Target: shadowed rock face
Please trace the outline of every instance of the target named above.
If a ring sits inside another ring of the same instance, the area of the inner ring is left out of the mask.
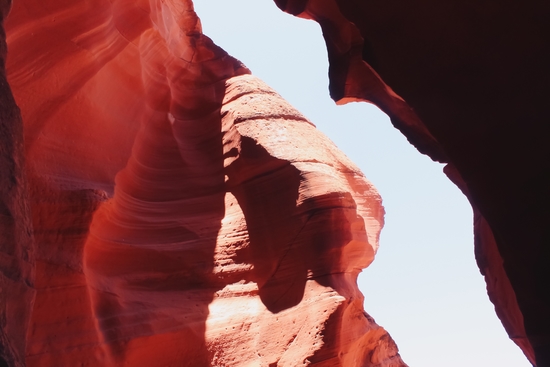
[[[2,27],[0,27],[0,93],[0,366],[23,366],[25,357],[24,353],[26,344],[25,331],[28,327],[34,293],[34,243],[32,233],[32,224],[29,208],[28,185],[24,168],[25,160],[23,141],[23,127],[20,114],[6,79],[4,64],[6,53],[5,35]],[[8,3],[0,2],[0,24],[2,23],[9,9]]]
[[[17,0],[5,25],[10,52],[6,64],[11,91],[1,73],[0,216],[2,249],[0,260],[0,366],[53,366],[404,366],[393,340],[363,309],[363,298],[356,285],[357,274],[374,259],[384,213],[378,193],[357,168],[303,116],[203,34],[190,1],[49,1]],[[10,91],[21,109],[20,116]]]
[[[470,200],[474,210],[475,249],[478,265],[487,282],[488,294],[509,335],[522,349],[531,362],[540,367],[550,365],[550,251],[550,194],[550,146],[548,142],[548,115],[550,48],[550,3],[542,1],[513,2],[488,0],[476,1],[425,1],[274,0],[281,9],[304,18],[315,19],[321,25],[329,53],[332,97],[340,104],[350,100],[366,100],[375,103],[390,116],[394,125],[421,151],[435,160],[448,163],[444,170]]]

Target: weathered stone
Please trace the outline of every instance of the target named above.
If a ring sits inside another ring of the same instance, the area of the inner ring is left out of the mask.
[[[384,213],[378,193],[357,168],[301,114],[204,35],[190,1],[144,1],[42,2],[40,6],[28,0],[15,3],[7,25],[10,54],[8,61],[9,80],[23,115],[30,188],[26,191],[32,210],[32,238],[36,244],[34,303],[15,293],[7,295],[8,302],[29,308],[17,333],[7,328],[1,346],[15,349],[19,359],[8,359],[8,365],[47,366],[405,366],[392,339],[363,311],[363,298],[356,285],[357,274],[374,259]],[[15,240],[17,250],[25,244]]]

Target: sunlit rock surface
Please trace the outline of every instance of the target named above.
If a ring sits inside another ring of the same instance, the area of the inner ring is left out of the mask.
[[[327,46],[330,64],[331,95],[339,103],[355,100],[371,101],[389,115],[393,123],[419,151],[438,161],[448,163],[445,171],[467,196],[474,208],[475,253],[480,270],[485,277],[488,294],[511,339],[517,343],[531,362],[539,367],[550,366],[550,229],[550,145],[548,141],[548,104],[550,87],[550,1],[529,0],[520,3],[494,0],[468,1],[427,1],[274,0],[281,9],[297,16],[315,20],[320,24]]]
[[[46,1],[17,0],[5,25],[9,47],[7,63],[8,80],[21,112],[23,124],[6,83],[2,81],[0,215],[2,228],[0,336],[0,365],[45,367],[53,366],[405,366],[392,339],[363,309],[363,298],[356,285],[357,274],[373,260],[384,217],[379,195],[354,164],[294,108],[201,33],[200,24],[189,1]]]

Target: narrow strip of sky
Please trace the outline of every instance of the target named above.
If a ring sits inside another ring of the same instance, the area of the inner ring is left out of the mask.
[[[328,95],[328,64],[324,42],[318,25],[314,22],[296,18],[283,13],[269,0],[195,0],[195,8],[202,20],[204,33],[231,54],[239,59],[303,113],[337,144],[361,169],[380,191],[386,210],[386,226],[382,232],[380,249],[374,263],[360,276],[359,285],[365,297],[365,310],[388,330],[397,343],[404,361],[411,366],[434,367],[483,367],[488,366],[511,367],[530,367],[520,350],[508,338],[486,294],[484,281],[475,264],[473,253],[472,215],[467,200],[442,172],[442,166],[417,152],[376,107],[364,103],[336,106]]]

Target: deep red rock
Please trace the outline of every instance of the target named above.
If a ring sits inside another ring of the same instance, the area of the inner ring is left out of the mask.
[[[28,185],[25,169],[25,158],[23,142],[23,126],[19,110],[16,105],[7,81],[3,62],[6,56],[6,45],[2,27],[0,37],[0,95],[0,366],[24,366],[26,342],[25,332],[27,328],[34,298],[34,242],[32,234],[32,223],[29,210],[29,200]],[[0,2],[0,26],[9,10],[9,5]]]
[[[269,89],[247,75],[247,70],[202,36],[188,1],[137,1],[45,2],[17,0],[7,23],[10,52],[7,64],[9,81],[21,111],[24,130],[2,68],[0,75],[0,229],[0,320],[0,364],[45,366],[86,362],[92,365],[171,363],[179,361],[227,365],[239,361],[291,364],[303,357],[322,365],[343,352],[339,364],[356,358],[372,365],[401,363],[393,343],[369,318],[361,316],[360,295],[354,285],[355,272],[372,260],[381,219],[376,194],[354,167],[325,141],[309,150],[297,150],[295,145],[310,147],[311,126]],[[447,165],[446,172],[469,198],[475,211],[476,258],[487,282],[488,292],[508,333],[538,367],[550,365],[550,330],[548,274],[549,166],[546,124],[549,77],[549,4],[536,1],[517,3],[490,1],[359,2],[347,0],[275,0],[283,10],[321,23],[330,58],[331,93],[338,103],[363,99],[377,104],[420,151]],[[267,339],[250,337],[288,329],[290,333]],[[239,323],[243,314],[261,319],[264,323]],[[321,243],[321,257],[312,257],[310,243]],[[361,228],[357,215],[366,219],[366,234]],[[295,318],[307,309],[311,319]],[[9,7],[5,2],[1,6],[3,20]],[[363,322],[349,324],[357,315]],[[233,322],[237,331],[224,329]],[[304,328],[292,329],[296,320]],[[193,314],[194,323],[183,320]],[[320,333],[308,333],[317,325]]]
[[[285,366],[405,366],[392,339],[363,311],[363,298],[356,285],[357,274],[374,259],[384,213],[378,193],[357,168],[303,116],[203,34],[190,1],[142,1],[42,2],[23,0],[15,3],[6,26],[10,51],[7,63],[9,81],[23,118],[25,143],[23,147],[22,124],[6,83],[2,114],[12,113],[2,120],[2,147],[16,147],[0,156],[0,167],[12,176],[2,176],[0,202],[13,216],[1,221],[10,237],[2,238],[2,249],[15,260],[0,263],[3,308],[0,315],[10,321],[0,327],[0,353],[8,366]],[[5,288],[12,262],[21,274]]]
[[[510,337],[520,346],[530,361],[540,367],[550,365],[550,266],[549,242],[550,200],[550,146],[548,142],[548,116],[550,48],[550,3],[542,1],[511,2],[490,0],[476,1],[422,1],[274,0],[280,8],[297,16],[315,19],[322,27],[330,59],[331,96],[340,104],[350,100],[364,100],[374,102],[391,117],[393,123],[420,151],[441,162],[447,162],[446,172],[468,197],[475,211],[475,250],[479,267],[486,280],[489,296]]]

